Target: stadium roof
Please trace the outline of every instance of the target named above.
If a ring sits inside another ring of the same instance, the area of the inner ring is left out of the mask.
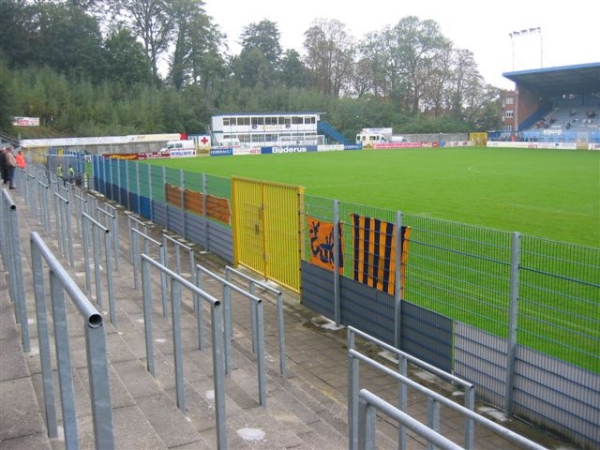
[[[587,64],[529,70],[525,71],[503,73],[502,75],[516,84],[524,87],[535,93],[541,97],[548,97],[567,93],[580,94],[596,92],[600,92],[600,62]]]

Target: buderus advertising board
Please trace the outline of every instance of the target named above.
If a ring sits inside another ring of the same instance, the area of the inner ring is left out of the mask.
[[[287,145],[283,146],[262,147],[261,154],[279,154],[296,153],[317,152],[317,146],[292,145]]]

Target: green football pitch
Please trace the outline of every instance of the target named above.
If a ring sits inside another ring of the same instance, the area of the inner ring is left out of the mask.
[[[592,247],[600,247],[600,152],[579,150],[575,151],[545,149],[506,149],[469,147],[465,148],[418,149],[331,152],[223,157],[204,157],[149,160],[150,163],[183,170],[227,177],[236,176],[303,186],[306,194],[428,217],[484,227]]]

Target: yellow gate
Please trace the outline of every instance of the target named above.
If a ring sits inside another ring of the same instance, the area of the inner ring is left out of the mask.
[[[303,188],[296,186],[232,177],[234,256],[234,264],[244,266],[261,274],[265,279],[272,280],[296,292],[300,291],[300,251],[301,240],[300,213],[302,204]]]

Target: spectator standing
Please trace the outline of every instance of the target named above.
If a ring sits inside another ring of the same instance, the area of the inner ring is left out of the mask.
[[[8,181],[9,189],[15,189],[14,184],[14,176],[17,165],[16,160],[14,156],[12,147],[9,147],[6,151],[6,161],[5,163],[7,167],[7,176],[8,180],[5,179],[5,182]]]
[[[75,171],[71,164],[70,166],[69,164],[68,171],[68,182],[72,184],[74,183],[75,179]]]
[[[15,158],[17,167],[22,168],[20,169],[25,169],[27,164],[26,165],[26,161],[23,155],[21,150],[19,150]]]
[[[5,185],[8,181],[7,169],[6,162],[6,149],[4,148],[0,148],[0,176],[2,179]]]

